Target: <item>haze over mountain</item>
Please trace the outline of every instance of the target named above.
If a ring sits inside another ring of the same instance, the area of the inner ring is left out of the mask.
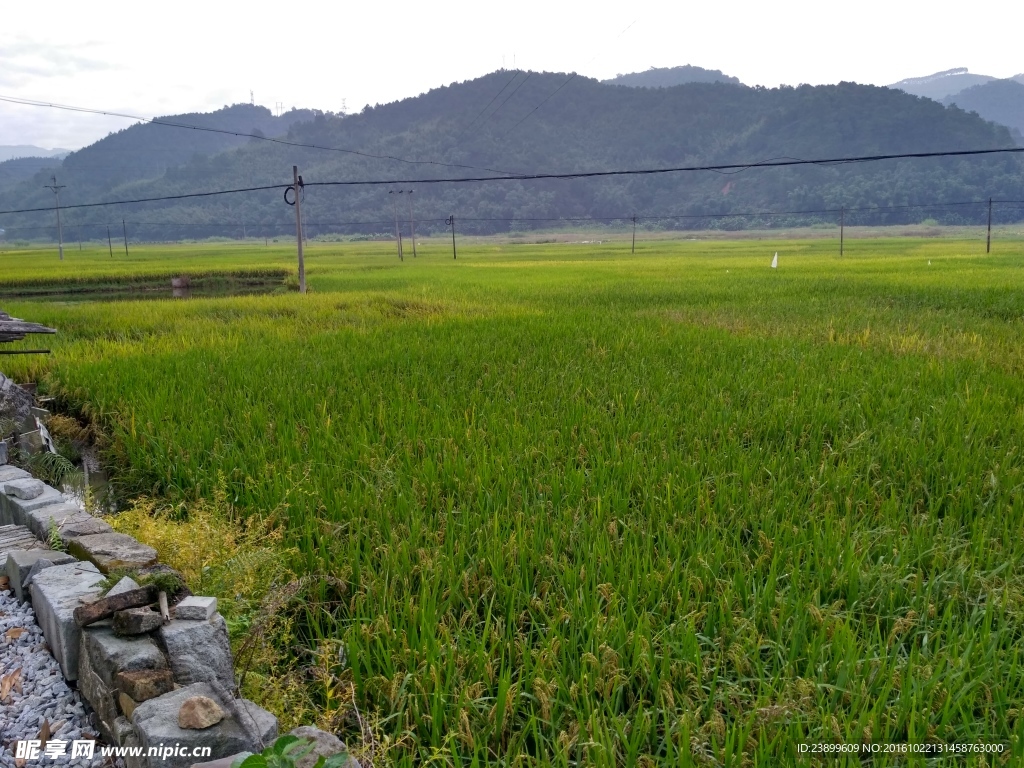
[[[940,101],[974,86],[983,85],[999,79],[988,75],[969,73],[967,68],[960,67],[921,77],[908,78],[892,84],[887,87],[903,90],[908,93]],[[1008,78],[1024,84],[1024,73]]]
[[[18,158],[39,158],[62,157],[68,154],[72,150],[62,149],[47,149],[40,147],[29,145],[0,145],[0,162]]]
[[[1024,146],[1024,83],[1014,79],[992,80],[980,85],[973,86],[943,99],[944,104],[953,104],[969,112],[975,112],[985,119],[1010,127],[1018,143]]]
[[[626,74],[618,74],[616,77],[600,81],[607,84],[624,85],[634,87],[663,88],[689,83],[698,82],[708,83],[713,82],[722,82],[740,85],[740,79],[723,74],[720,70],[712,70],[690,65],[684,65],[670,68],[658,68],[652,67],[645,71]]]
[[[1009,131],[962,110],[887,88],[851,84],[770,89],[723,83],[692,83],[665,88],[625,88],[567,74],[502,71],[347,116],[306,111],[275,118],[262,108],[239,104],[210,114],[176,116],[173,121],[286,132],[288,141],[356,151],[322,151],[149,124],[133,126],[68,156],[59,170],[64,204],[291,183],[291,165],[298,165],[306,183],[491,176],[509,172],[575,172],[757,162],[780,157],[821,158],[874,154],[1008,147],[1013,144]],[[703,216],[749,211],[817,210],[1024,197],[1024,165],[1017,155],[954,158],[746,170],[734,173],[678,173],[593,179],[306,187],[303,208],[307,234],[389,232],[395,213],[389,189],[413,189],[418,232],[444,231],[444,218],[455,213],[460,232],[494,232],[555,224],[507,220],[644,215]],[[130,236],[146,239],[242,235],[284,235],[294,231],[294,211],[281,200],[281,187],[269,191],[114,207],[68,210],[65,215],[66,233],[98,237],[107,223],[127,218]],[[973,208],[847,213],[847,223],[915,222],[925,218],[976,223]],[[42,173],[0,194],[0,209],[54,204]],[[10,236],[52,236],[52,212],[0,217]],[[827,215],[747,219],[739,224],[804,224],[835,219]],[[736,220],[678,218],[658,226],[737,226]]]

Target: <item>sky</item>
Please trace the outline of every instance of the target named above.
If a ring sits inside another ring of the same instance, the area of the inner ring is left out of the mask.
[[[1024,2],[1005,2],[983,13],[943,0],[863,0],[855,5],[806,0],[701,2],[521,0],[514,4],[393,0],[389,3],[350,2],[254,3],[184,0],[163,4],[116,0],[56,0],[50,3],[5,3],[0,34],[0,95],[128,113],[145,117],[211,110],[253,98],[258,105],[357,111],[364,106],[414,96],[436,87],[474,78],[503,67],[578,73],[601,79],[628,72],[689,64],[721,70],[749,85],[816,84],[850,81],[880,85],[956,67],[1003,78],[1024,72],[1024,53],[1019,38],[1024,19]],[[19,144],[76,149],[131,124],[131,120],[0,103],[0,145]]]

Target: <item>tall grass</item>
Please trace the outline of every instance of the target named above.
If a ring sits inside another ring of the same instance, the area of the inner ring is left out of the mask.
[[[390,764],[685,765],[775,765],[793,762],[797,742],[1003,742],[1019,757],[1024,685],[1021,632],[1024,609],[1024,366],[1021,244],[987,258],[969,243],[881,240],[840,261],[827,242],[651,244],[630,257],[627,246],[478,246],[453,262],[438,245],[399,265],[381,245],[325,247],[311,259],[312,294],[167,302],[11,305],[8,310],[60,328],[51,360],[15,360],[12,373],[42,379],[47,389],[100,421],[112,436],[120,481],[131,489],[176,498],[211,497],[224,486],[235,508],[277,515],[295,552],[290,569],[340,578],[330,610],[310,611],[295,634],[312,649],[323,639],[342,643],[360,709],[373,715]],[[780,270],[766,268],[778,249]]]

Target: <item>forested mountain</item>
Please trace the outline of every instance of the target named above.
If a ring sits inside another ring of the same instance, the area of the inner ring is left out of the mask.
[[[722,82],[740,85],[740,79],[723,74],[720,70],[710,70],[695,66],[685,65],[671,68],[650,68],[646,71],[626,74],[619,74],[615,77],[601,82],[608,84],[636,87],[663,88],[694,82]]]
[[[659,89],[622,87],[564,74],[502,71],[346,117],[319,113],[290,127],[286,140],[358,152],[307,149],[253,140],[214,155],[195,154],[180,165],[148,156],[144,142],[132,147],[133,156],[165,168],[152,178],[102,186],[75,165],[95,157],[90,174],[116,178],[124,162],[114,153],[90,152],[111,144],[119,133],[66,159],[61,179],[65,204],[291,183],[291,165],[298,165],[306,183],[457,178],[533,172],[575,172],[757,162],[779,157],[824,158],[871,154],[1013,147],[1008,130],[959,109],[890,89],[846,83],[830,86],[766,89],[722,83],[694,83]],[[455,214],[461,232],[493,232],[554,224],[523,219],[666,215],[695,217],[749,211],[793,211],[943,203],[996,198],[1024,199],[1024,165],[1017,155],[988,156],[746,170],[734,173],[695,172],[593,179],[306,187],[303,208],[308,234],[393,232],[393,189],[413,189],[418,232],[442,231],[445,216]],[[130,236],[147,239],[194,237],[286,234],[294,230],[294,213],[277,190],[65,212],[66,233],[100,236],[106,223],[127,219]],[[847,222],[976,221],[973,209],[956,208],[848,213]],[[743,219],[681,218],[659,222],[659,226],[722,226],[811,223],[835,218],[826,215]],[[0,195],[0,209],[53,205],[52,195],[34,179]],[[180,157],[211,140],[197,132],[175,128],[141,126]],[[9,235],[50,232],[54,216],[45,213],[0,217]]]
[[[990,81],[981,85],[973,86],[942,100],[944,104],[953,104],[969,112],[975,112],[985,119],[1011,128],[1019,144],[1024,145],[1024,84],[1013,79]]]
[[[27,179],[31,179],[46,171],[56,172],[61,168],[61,162],[59,158],[40,157],[21,157],[0,162],[0,190],[8,189]]]

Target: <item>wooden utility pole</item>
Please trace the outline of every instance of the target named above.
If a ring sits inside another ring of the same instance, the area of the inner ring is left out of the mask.
[[[455,234],[455,219],[453,214],[446,219],[446,225],[451,226],[452,230],[453,259],[453,261],[457,259],[456,245]]]
[[[840,232],[840,256],[842,257],[844,254],[844,236],[845,214],[845,205],[841,209]]]
[[[112,243],[109,225],[106,226],[108,238],[108,248],[111,259],[112,257]]]
[[[401,236],[398,223],[396,198],[392,196],[395,227],[396,239],[399,261],[404,261],[402,250]],[[396,191],[392,190],[389,190],[389,195],[394,195]]]
[[[123,228],[123,232],[125,251],[127,257],[129,254],[128,248],[128,244],[126,232],[126,224],[124,219],[122,220]]]
[[[59,257],[62,261],[64,256],[63,252],[62,229],[60,216],[59,197],[59,191],[67,186],[65,185],[58,185],[55,175],[51,177],[53,184],[45,186],[55,193],[55,201],[56,217],[58,233]]]
[[[303,240],[302,225],[300,205],[300,194],[302,186],[302,181],[300,176],[298,175],[297,166],[293,166],[293,182],[294,204],[296,215],[296,227],[297,243],[298,265],[299,291],[302,295],[306,293],[306,283],[304,265]]]
[[[988,205],[988,215],[987,234],[986,253],[990,253],[991,245],[992,212],[992,198],[989,198]]]
[[[635,246],[636,224],[637,218],[634,214],[631,219],[633,224],[631,253],[635,255]]]

